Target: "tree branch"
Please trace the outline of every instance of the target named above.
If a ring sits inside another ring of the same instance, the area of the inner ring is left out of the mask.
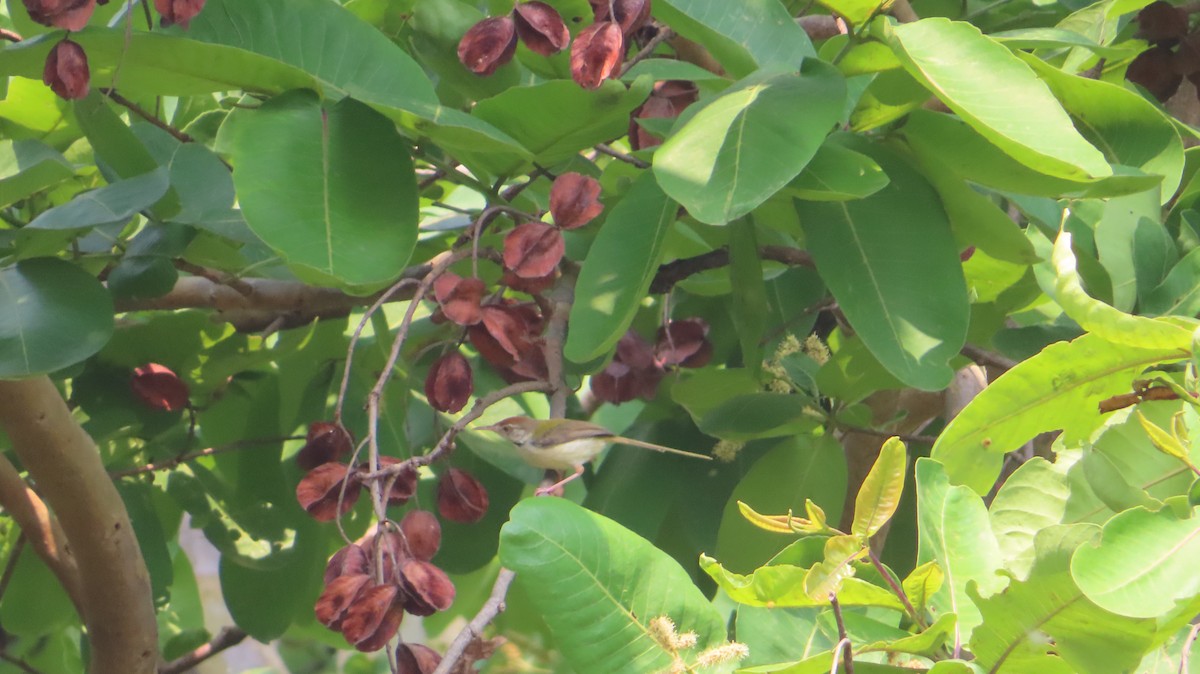
[[[728,249],[723,247],[695,257],[680,259],[661,265],[649,288],[652,294],[664,294],[670,291],[674,285],[693,275],[729,265],[730,258]],[[781,246],[764,246],[759,249],[759,256],[764,260],[777,262],[790,266],[814,267],[814,263],[809,253],[803,250]]]
[[[223,651],[240,643],[247,637],[247,633],[239,628],[226,626],[222,628],[211,640],[188,653],[160,666],[157,670],[158,674],[181,674]]]
[[[446,651],[438,667],[434,670],[433,674],[449,674],[457,670],[456,666],[472,642],[481,637],[484,629],[505,607],[506,594],[515,576],[514,572],[505,568],[501,568],[488,599],[470,622],[458,635]]]
[[[90,674],[153,674],[157,664],[157,629],[149,576],[124,505],[102,463],[96,445],[73,416],[54,384],[45,375],[21,381],[0,381],[0,425],[7,433],[19,458],[37,484],[39,492],[55,513],[77,566],[79,607],[91,645]]]
[[[259,446],[271,445],[292,440],[303,440],[307,436],[285,436],[281,437],[241,440],[218,446],[203,449],[179,455],[171,459],[157,463],[151,463],[140,466],[109,472],[110,476],[115,479],[151,472],[169,470],[190,461],[208,456]]]
[[[67,544],[66,538],[58,522],[41,499],[28,485],[9,460],[0,453],[0,503],[17,524],[35,552],[55,575],[82,617],[82,602],[79,586],[79,570]]]

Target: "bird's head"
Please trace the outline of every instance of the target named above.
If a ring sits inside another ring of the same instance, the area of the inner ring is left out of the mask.
[[[532,439],[536,431],[538,422],[530,417],[522,416],[516,416],[507,418],[497,423],[488,426],[478,427],[477,430],[494,432],[516,445],[524,445]]]

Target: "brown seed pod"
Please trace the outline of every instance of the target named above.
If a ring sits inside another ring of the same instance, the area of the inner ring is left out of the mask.
[[[442,659],[441,655],[432,649],[421,644],[407,643],[400,643],[397,648],[396,652],[397,670],[398,674],[433,674]]]
[[[521,278],[540,278],[554,272],[565,253],[565,243],[559,230],[543,222],[530,222],[517,226],[505,236],[503,256],[505,267]]]
[[[651,13],[651,0],[611,0],[589,0],[595,17],[595,21],[614,21],[618,23],[625,35],[630,35],[648,21]],[[613,11],[609,12],[610,4]],[[615,18],[611,15],[615,13]]]
[[[416,559],[409,559],[404,562],[400,570],[400,583],[404,591],[404,609],[416,616],[427,616],[439,611],[448,609],[452,604],[455,597],[455,587],[447,575],[438,567],[428,562]]]
[[[353,440],[348,431],[338,423],[319,421],[311,423],[307,433],[305,446],[296,454],[295,459],[298,467],[307,471],[325,463],[337,461],[353,449]]]
[[[688,362],[692,358],[698,356],[703,359],[703,353],[709,327],[706,322],[698,318],[691,318],[682,320],[671,321],[666,327],[658,330],[655,354],[656,361],[663,366],[681,365],[687,367],[699,367],[705,363],[696,361]]]
[[[326,584],[314,607],[317,620],[330,629],[339,632],[347,610],[365,588],[369,586],[370,580],[369,575],[365,574],[343,575]]]
[[[301,480],[296,489],[297,499],[302,508],[318,521],[330,521],[352,509],[358,498],[361,490],[361,483],[349,471],[348,467],[340,463],[330,462],[313,469]],[[343,483],[349,474],[350,482],[346,486],[339,513],[338,503]]]
[[[392,506],[398,506],[406,504],[416,492],[418,477],[417,470],[410,465],[406,465],[396,476],[388,493],[387,505]],[[388,456],[379,456],[380,469],[385,469],[400,463],[405,463],[404,459]],[[371,468],[368,462],[364,462],[358,466],[359,473],[369,473]]]
[[[473,378],[470,364],[464,356],[457,351],[451,351],[438,359],[430,369],[425,382],[425,391],[428,401],[433,408],[442,412],[455,413],[463,409],[473,392]]]
[[[551,189],[549,203],[551,213],[557,226],[569,230],[582,227],[599,215],[604,208],[598,199],[601,192],[601,184],[593,178],[572,172],[562,174],[555,179]]]
[[[445,317],[459,325],[468,326],[478,323],[481,319],[481,309],[480,304],[487,288],[481,279],[475,278],[464,278],[450,272],[444,272],[434,282],[434,294]]]
[[[365,575],[369,573],[369,562],[366,551],[359,545],[352,543],[340,549],[328,560],[324,576],[324,582],[327,586],[339,577],[350,575]]]
[[[441,538],[442,534],[440,524],[434,514],[426,510],[415,509],[408,511],[400,524],[400,529],[403,534],[403,538],[408,547],[409,554],[416,559],[426,561],[432,560],[440,547]]]
[[[67,100],[81,99],[87,95],[90,87],[90,73],[86,53],[80,45],[65,38],[56,44],[47,55],[43,73],[43,82],[60,97]],[[184,405],[186,405],[186,386],[181,383],[184,393]],[[159,402],[165,402],[166,398],[159,398]]]
[[[1126,79],[1142,86],[1160,101],[1166,101],[1175,94],[1182,81],[1182,76],[1176,71],[1175,54],[1168,46],[1157,46],[1144,51],[1131,62],[1126,71]]]
[[[165,27],[177,24],[186,30],[190,22],[203,8],[206,0],[155,0],[155,7],[161,18],[161,25]]]
[[[358,651],[369,652],[379,650],[397,633],[403,616],[403,607],[399,601],[400,591],[396,585],[389,584],[371,586],[363,590],[345,612],[341,625],[341,630],[348,643],[352,644]]]
[[[580,32],[572,45],[570,63],[570,68],[573,80],[585,89],[596,89],[607,79],[615,75],[624,57],[625,43],[620,26],[608,20],[596,23]]]
[[[1138,25],[1136,36],[1153,43],[1160,43],[1164,42],[1172,44],[1185,36],[1188,28],[1188,15],[1185,9],[1173,5],[1163,0],[1158,0],[1141,9],[1136,18]]]
[[[190,392],[188,386],[170,368],[154,363],[149,363],[141,367],[135,369],[130,384],[132,390],[136,397],[148,407],[165,411],[175,411],[188,407]],[[57,53],[57,49],[51,52],[51,58]],[[60,46],[69,41],[59,42]]]
[[[515,53],[517,38],[514,21],[511,16],[485,18],[470,28],[460,41],[457,52],[459,59],[467,69],[480,76],[489,76],[501,66],[509,62]]]
[[[570,40],[569,31],[557,10],[543,2],[534,0],[529,2],[519,3],[514,8],[515,29],[520,38],[530,50],[543,56],[550,56],[565,49]]]
[[[86,26],[92,15],[96,4],[95,0],[23,0],[31,19],[40,24],[72,31],[79,31]]]
[[[489,503],[487,491],[481,483],[467,472],[456,468],[450,468],[440,478],[437,490],[437,500],[438,510],[442,517],[451,521],[463,523],[473,523],[479,521],[486,514]]]

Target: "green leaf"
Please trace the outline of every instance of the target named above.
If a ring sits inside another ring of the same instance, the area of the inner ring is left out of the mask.
[[[24,637],[34,641],[50,633],[60,631],[79,620],[70,598],[55,575],[44,563],[27,541],[24,549],[13,567],[12,576],[0,603],[0,620],[4,621],[6,631],[20,638]],[[5,559],[11,559],[11,548]]]
[[[728,571],[712,558],[702,554],[699,565],[732,600],[744,605],[759,607],[804,607],[829,606],[828,598],[814,599],[805,589],[805,579],[810,570],[789,564],[774,564],[757,569],[750,575],[740,575]],[[888,590],[861,579],[852,577],[845,579],[836,597],[843,606],[873,606],[902,611],[903,607],[897,597]]]
[[[221,128],[236,168],[234,178],[242,211],[250,228],[290,263],[351,285],[383,284],[395,278],[405,266],[415,244],[418,213],[415,176],[405,141],[395,132],[391,122],[351,98],[325,109],[310,92],[299,91],[275,98],[254,111],[240,111]]]
[[[951,637],[955,629],[957,620],[955,614],[942,614],[928,628],[917,634],[889,641],[871,643],[860,647],[864,651],[882,651],[896,653],[909,653],[931,658],[936,657]]]
[[[948,115],[922,110],[910,114],[902,132],[918,157],[935,156],[961,177],[972,182],[1002,191],[1039,196],[1083,196],[1106,197],[1143,192],[1158,187],[1162,177],[1141,173],[1129,168],[1120,174],[1097,179],[1084,177],[1068,179],[1051,173],[1039,165],[1028,166],[1008,155],[1001,148],[965,122]]]
[[[1152,618],[1171,611],[1179,601],[1190,600],[1200,592],[1200,578],[1194,571],[1194,560],[1200,552],[1200,517],[1181,518],[1171,507],[1152,512],[1142,508],[1134,508],[1118,514],[1105,524],[1098,545],[1080,547],[1071,561],[1071,573],[1084,595],[1102,608],[1120,615],[1142,618]]]
[[[617,81],[607,81],[597,90],[585,90],[570,80],[555,80],[529,86],[513,87],[495,96],[478,102],[472,112],[473,116],[494,126],[518,141],[533,154],[534,160],[545,165],[552,165],[568,159],[582,150],[623,135],[627,131],[631,112],[645,101],[653,83],[648,77],[632,84],[629,88]],[[497,172],[503,174],[517,170],[527,162],[517,154],[507,166],[496,166]]]
[[[804,577],[804,591],[815,600],[827,600],[832,595],[836,595],[846,580],[853,576],[854,570],[852,563],[866,556],[870,551],[858,536],[839,535],[826,538],[823,561],[814,565]]]
[[[1064,429],[1066,442],[1071,443],[1086,435],[1103,421],[1097,406],[1102,399],[1130,390],[1131,381],[1147,366],[1187,357],[1188,351],[1168,348],[1146,349],[1114,344],[1090,333],[1069,342],[1056,342],[1005,373],[986,388],[947,426],[932,449],[931,457],[943,462],[952,482],[967,485],[980,494],[988,493],[998,473],[1002,454],[1015,449],[1039,433]]]
[[[612,209],[591,247],[580,272],[570,316],[571,328],[564,347],[564,356],[577,363],[585,363],[606,354],[627,331],[658,268],[664,239],[676,216],[677,204],[661,191],[650,172],[646,171],[635,180],[622,200]]]
[[[1036,541],[1036,559],[1027,579],[1014,579],[1005,590],[985,599],[976,599],[985,622],[973,633],[970,646],[977,663],[991,671],[1037,671],[1046,657],[1059,656],[1076,671],[1092,674],[1118,674],[1134,671],[1143,654],[1151,645],[1155,629],[1154,621],[1129,619],[1105,611],[1084,597],[1071,578],[1071,556],[1096,535],[1096,527],[1089,525],[1053,526],[1038,533]]]
[[[862,484],[856,497],[855,514],[851,530],[854,535],[868,539],[888,522],[898,507],[904,484],[908,456],[904,443],[894,436],[885,441],[871,469]]]
[[[1095,253],[1112,283],[1112,306],[1124,311],[1131,311],[1139,298],[1151,289],[1141,285],[1156,286],[1163,277],[1160,273],[1150,271],[1147,261],[1141,260],[1146,256],[1145,245],[1139,246],[1139,238],[1145,239],[1152,229],[1157,231],[1164,258],[1168,247],[1173,255],[1175,246],[1161,223],[1159,194],[1157,188],[1140,193],[1111,198],[1101,203],[1078,201],[1070,210],[1067,228],[1078,232],[1082,241],[1094,235]],[[1083,228],[1075,229],[1081,223]]]
[[[890,0],[820,0],[820,4],[836,15],[842,17],[852,25],[856,27],[860,27],[881,10],[890,5]]]
[[[872,195],[887,186],[890,181],[889,177],[875,161],[863,154],[848,149],[836,142],[830,142],[839,137],[834,135],[822,145],[803,171],[785,188],[786,192],[796,198],[813,201],[840,201],[858,199]]]
[[[763,263],[759,256],[755,224],[749,218],[743,218],[731,223],[729,251],[730,255],[730,278],[732,285],[730,300],[730,311],[741,346],[742,360],[752,372],[758,372],[762,363],[762,342],[770,312],[768,304],[766,287],[763,277]]]
[[[760,392],[762,387],[757,377],[745,368],[728,368],[726,369],[705,369],[680,372],[680,379],[671,386],[671,398],[687,410],[694,420],[702,418],[712,409],[736,395]]]
[[[1194,316],[1200,312],[1200,249],[1193,249],[1174,265],[1160,285],[1151,291],[1140,308],[1141,313],[1155,315],[1173,315]]]
[[[74,169],[64,157],[51,147],[37,140],[0,140],[0,207],[5,207],[64,181],[74,176]]]
[[[1014,50],[1035,49],[1052,49],[1081,47],[1094,53],[1111,59],[1136,55],[1138,50],[1127,47],[1114,47],[1102,45],[1074,31],[1062,28],[1038,27],[1036,28],[1026,28],[990,33],[988,37]]]
[[[902,589],[915,609],[919,612],[924,612],[931,599],[941,588],[945,579],[945,574],[935,561],[928,561],[916,567],[902,582]]]
[[[306,587],[314,576],[319,577],[319,565],[305,564],[301,558],[282,568],[267,570],[251,569],[230,561],[223,555],[218,570],[221,587],[221,594],[235,623],[252,637],[263,642],[268,642],[281,636],[291,624],[298,610],[308,597],[296,589]]]
[[[968,124],[1014,159],[1055,176],[1071,179],[1108,176],[1113,173],[1102,153],[1083,138],[1045,84],[1039,80],[1032,70],[1007,48],[986,37],[973,25],[941,18],[930,18],[885,29],[885,37],[909,73],[923,83],[944,103]]]
[[[935,460],[920,457],[915,464],[920,538],[918,563],[936,561],[948,582],[932,597],[931,604],[937,612],[952,612],[958,615],[958,627],[964,639],[982,622],[981,613],[967,593],[968,584],[973,584],[979,589],[977,594],[987,596],[1003,587],[1004,581],[996,572],[1000,567],[999,549],[988,520],[988,514],[981,498],[966,487],[951,485],[942,466]]]
[[[516,573],[516,581],[552,632],[556,644],[573,669],[581,674],[618,671],[652,672],[669,666],[673,658],[648,632],[649,621],[667,615],[681,632],[696,631],[699,649],[726,641],[723,617],[697,589],[685,571],[674,560],[648,542],[610,520],[562,499],[525,499],[516,505],[501,533],[500,562]]]
[[[1053,262],[1057,274],[1056,285],[1057,299],[1066,314],[1086,330],[1110,342],[1143,348],[1153,349],[1189,351],[1191,347],[1192,332],[1159,319],[1147,318],[1124,313],[1087,295],[1076,271],[1076,260],[1071,248],[1071,234],[1065,231],[1060,233],[1054,245]]]
[[[877,128],[905,116],[918,109],[929,100],[929,92],[924,85],[903,69],[897,68],[880,72],[870,79],[869,83],[860,95],[850,116],[850,131],[861,132]],[[855,79],[855,91],[862,87],[861,80]]]
[[[19,378],[52,372],[84,360],[101,349],[113,333],[113,306],[108,294],[95,278],[77,266],[57,259],[34,258],[0,269],[0,378]]]
[[[1034,539],[1039,531],[1064,521],[1071,492],[1066,471],[1070,464],[1061,457],[1058,463],[1052,463],[1038,456],[1024,463],[1006,479],[993,500],[989,509],[992,527],[999,545],[1005,567],[1019,576],[1025,576],[1034,563]]]
[[[802,395],[767,393],[763,392],[732,396],[707,412],[697,420],[697,426],[708,435],[728,440],[738,441],[785,436],[810,432],[824,421],[823,413],[816,409],[814,401]]]
[[[843,78],[832,67],[807,60],[798,74],[752,77],[732,87],[692,116],[655,152],[654,173],[665,192],[685,206],[691,215],[707,224],[724,224],[750,212],[796,177],[814,156],[832,127],[841,117],[846,92]]]
[[[778,0],[744,0],[738,4],[738,12],[730,12],[725,0],[663,0],[654,4],[654,15],[681,35],[708,48],[728,71],[739,77],[747,75],[757,67],[778,66],[794,68],[805,58],[817,55],[809,38]]]
[[[797,202],[797,208],[815,265],[860,339],[889,371],[906,384],[926,390],[941,390],[954,374],[947,362],[956,356],[965,341],[969,308],[959,253],[944,212],[929,184],[900,156],[876,144],[856,139],[850,148],[868,155],[878,163],[892,180],[886,188],[864,199],[846,202]]]
[[[1183,443],[1181,438],[1161,428],[1145,417],[1140,410],[1135,410],[1136,417],[1153,444],[1158,450],[1183,462],[1194,470],[1189,454],[1189,450]]]
[[[1021,54],[1022,59],[1042,78],[1067,112],[1077,121],[1081,135],[1104,153],[1110,163],[1137,168],[1146,173],[1163,176],[1159,202],[1166,203],[1179,187],[1184,165],[1183,143],[1171,120],[1154,105],[1140,95],[1114,83],[1069,74],[1030,54]]]
[[[26,226],[33,229],[62,230],[84,229],[101,225],[122,223],[126,222],[140,211],[153,205],[168,191],[169,182],[166,169],[160,168],[133,178],[118,181],[106,186],[77,195],[65,204],[44,211]]]
[[[780,442],[756,461],[734,489],[724,509],[716,539],[716,555],[727,569],[740,573],[750,573],[792,542],[794,536],[765,531],[746,519],[738,505],[741,500],[758,512],[773,515],[791,512],[802,518],[806,513],[806,501],[811,500],[826,510],[826,516],[836,524],[840,517],[846,490],[846,463],[844,451],[838,442],[830,436],[797,435]]]

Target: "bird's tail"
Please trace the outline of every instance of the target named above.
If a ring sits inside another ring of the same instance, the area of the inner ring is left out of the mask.
[[[694,458],[705,460],[712,460],[711,456],[704,455],[668,447],[643,441],[618,436],[614,436],[608,441],[617,444],[633,446],[665,453],[669,453]]]

